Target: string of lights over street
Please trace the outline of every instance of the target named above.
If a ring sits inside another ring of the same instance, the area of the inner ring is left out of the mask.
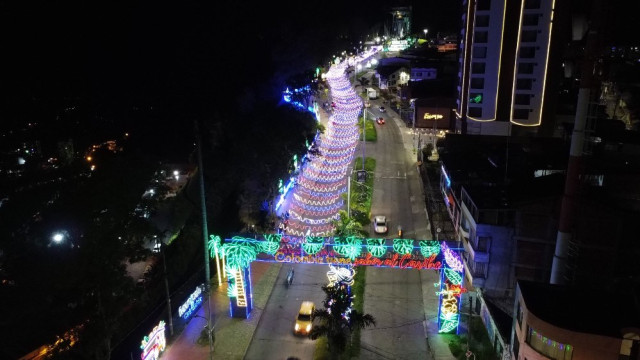
[[[332,99],[335,104],[335,110],[330,118],[324,135],[319,141],[319,156],[309,163],[302,169],[292,196],[292,200],[289,209],[290,217],[285,230],[287,234],[299,236],[327,236],[333,233],[332,221],[338,219],[340,209],[345,205],[340,195],[347,190],[347,174],[354,156],[359,136],[358,117],[363,107],[363,101],[356,93],[349,80],[346,71],[349,67],[365,61],[377,52],[373,50],[364,53],[360,56],[343,61],[337,59],[325,76],[330,89]]]

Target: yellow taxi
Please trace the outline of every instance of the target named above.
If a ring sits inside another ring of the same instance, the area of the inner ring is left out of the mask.
[[[295,334],[308,335],[312,328],[313,317],[313,313],[315,309],[314,303],[310,301],[304,301],[301,305],[300,309],[295,322],[294,332]]]

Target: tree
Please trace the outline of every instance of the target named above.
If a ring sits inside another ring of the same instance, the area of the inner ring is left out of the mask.
[[[356,236],[363,237],[367,235],[366,231],[363,229],[361,224],[352,217],[349,217],[346,211],[340,210],[338,219],[333,221],[334,231],[334,235],[343,237],[350,236]]]
[[[371,314],[362,314],[352,308],[353,295],[351,294],[349,286],[343,283],[338,283],[333,286],[323,286],[322,289],[326,295],[324,302],[323,300],[324,309],[316,309],[313,314],[314,319],[316,319],[318,324],[313,327],[309,335],[313,341],[323,336],[327,336],[329,352],[335,356],[344,352],[350,333],[357,328],[363,329],[377,323]]]

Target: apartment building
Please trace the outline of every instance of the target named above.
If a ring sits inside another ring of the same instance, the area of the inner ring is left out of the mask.
[[[542,123],[545,106],[549,106],[547,83],[554,18],[555,0],[463,0],[463,10],[460,42],[456,116],[457,120],[457,130],[463,133],[486,135],[511,135],[513,125],[532,129],[518,129],[519,133],[534,132]]]

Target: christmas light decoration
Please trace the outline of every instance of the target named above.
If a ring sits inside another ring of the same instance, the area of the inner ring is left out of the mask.
[[[269,254],[274,255],[280,247],[280,243],[282,238],[282,234],[264,234],[265,241],[259,243],[261,251]]]
[[[373,256],[379,258],[383,256],[387,251],[387,250],[384,239],[368,239],[366,240],[367,246],[367,251]]]
[[[233,269],[238,269],[247,268],[250,264],[250,263],[256,259],[257,252],[254,246],[250,242],[244,241],[246,239],[239,237],[233,237],[231,243],[227,243],[223,245],[223,250],[229,267]]]
[[[209,253],[210,251],[210,257],[215,257],[216,261],[216,265],[218,280],[218,285],[222,285],[221,272],[220,260],[221,250],[221,238],[216,235],[210,235],[210,239],[208,243]]]
[[[436,254],[440,253],[440,245],[438,241],[432,240],[429,240],[425,241],[420,241],[419,243],[421,252],[424,257],[428,257],[434,254]]]
[[[362,250],[362,239],[355,237],[348,237],[345,239],[336,237],[334,240],[334,251],[352,260],[359,256]]]
[[[318,236],[331,234],[333,230],[332,221],[336,219],[338,212],[345,204],[339,195],[346,191],[346,179],[355,151],[359,136],[358,117],[363,106],[362,100],[355,92],[345,73],[346,65],[339,62],[331,66],[325,77],[328,83],[335,106],[334,112],[330,118],[325,132],[319,143],[318,149],[320,155],[315,156],[313,161],[300,168],[294,195],[288,210],[291,216],[284,231],[289,234]],[[295,98],[296,91],[287,90],[284,95]],[[366,55],[371,56],[372,52]],[[304,89],[299,90],[304,93]]]
[[[445,272],[445,275],[450,282],[455,285],[460,285],[462,282],[462,276],[457,272],[453,270],[446,268],[442,270]]]
[[[140,347],[143,351],[142,350],[141,360],[157,360],[159,357],[161,352],[165,350],[166,346],[165,329],[165,323],[162,319],[152,330],[150,334],[144,337],[141,343]]]
[[[352,267],[336,267],[332,265],[329,265],[330,269],[327,273],[327,275],[329,282],[329,286],[334,286],[337,284],[343,284],[349,286],[353,285],[354,281],[355,271]]]
[[[302,244],[302,247],[305,252],[305,253],[314,255],[316,254],[323,248],[324,244],[324,239],[323,237],[311,236],[306,236],[305,239],[305,243]]]
[[[443,252],[445,259],[446,262],[448,266],[458,272],[462,272],[464,267],[462,262],[457,254],[448,247],[445,242],[441,242],[441,248]]]
[[[409,254],[412,252],[413,248],[413,240],[407,239],[394,239],[393,242],[393,247],[394,251],[400,254]]]

